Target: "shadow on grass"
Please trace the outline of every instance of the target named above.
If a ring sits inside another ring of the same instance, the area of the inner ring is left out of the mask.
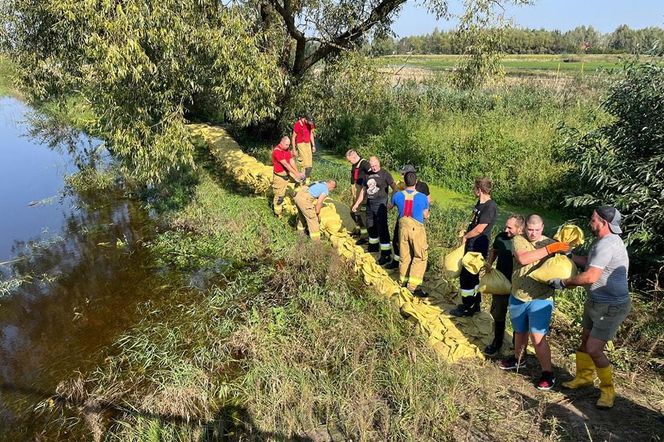
[[[4,383],[0,385],[0,392],[18,394],[33,397],[41,401],[52,399],[55,404],[76,407],[84,416],[105,416],[109,425],[114,421],[120,421],[124,418],[131,417],[138,417],[157,421],[166,424],[174,424],[192,429],[201,428],[200,442],[248,440],[266,440],[296,442],[314,442],[310,436],[288,436],[278,432],[264,431],[257,426],[248,410],[244,407],[237,405],[229,405],[222,407],[211,421],[203,421],[173,414],[156,413],[132,407],[123,406],[112,402],[99,400],[87,400],[59,395],[52,395],[34,388]]]
[[[511,395],[520,399],[524,409],[540,410],[542,417],[540,427],[544,433],[562,432],[564,440],[587,441],[651,441],[664,439],[664,421],[661,414],[636,402],[629,398],[621,395],[620,380],[616,384],[618,394],[613,408],[609,410],[598,409],[595,405],[600,393],[599,388],[593,387],[573,390],[562,387],[562,383],[575,377],[566,368],[554,365],[557,381],[554,391],[563,395],[562,399],[553,398],[542,405],[538,395],[550,393],[540,393],[532,387],[532,397],[528,392],[509,389]],[[517,374],[536,382],[540,373],[536,358],[531,358],[528,367]],[[552,428],[556,420],[558,428]]]

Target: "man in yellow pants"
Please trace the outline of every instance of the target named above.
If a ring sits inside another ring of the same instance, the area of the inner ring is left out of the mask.
[[[276,216],[281,217],[283,207],[283,203],[286,193],[288,184],[291,176],[298,182],[304,180],[304,174],[300,173],[294,163],[289,150],[290,145],[290,141],[288,137],[284,135],[278,145],[274,147],[272,153],[273,175],[272,181],[273,199],[273,209]]]
[[[311,116],[300,115],[293,127],[291,138],[293,149],[293,156],[296,157],[299,165],[303,170],[306,176],[307,184],[313,167],[313,154],[316,150],[315,143],[315,126]]]
[[[419,287],[422,283],[428,260],[428,246],[424,224],[424,220],[429,218],[429,201],[426,195],[416,190],[417,178],[415,172],[407,172],[404,178],[406,189],[394,194],[392,198],[392,205],[398,207],[399,217],[399,239],[401,258],[399,265],[400,281],[416,296],[425,297],[426,293]]]
[[[310,238],[316,240],[320,239],[319,215],[325,199],[331,191],[336,188],[336,181],[330,180],[326,182],[319,182],[313,183],[309,186],[302,186],[295,195],[294,201],[298,209],[298,217],[297,228],[299,232],[305,232],[305,223],[309,231]]]

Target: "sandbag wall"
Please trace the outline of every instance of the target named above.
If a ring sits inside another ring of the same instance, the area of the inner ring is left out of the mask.
[[[402,313],[412,319],[420,330],[427,335],[429,344],[447,360],[453,362],[463,358],[484,358],[479,348],[491,341],[492,319],[486,312],[467,318],[456,318],[446,313],[453,305],[441,303],[444,293],[435,289],[432,298],[424,300],[414,297],[407,289],[403,288],[381,267],[377,264],[373,256],[358,246],[345,228],[334,201],[328,198],[326,205],[321,212],[321,230],[342,257],[346,259],[362,277],[365,283],[399,307]],[[194,134],[201,137],[209,146],[211,152],[221,166],[238,184],[251,189],[258,194],[267,194],[271,190],[272,168],[260,162],[243,152],[240,147],[227,133],[223,128],[193,123],[190,127]],[[296,208],[292,199],[293,185],[286,199],[284,207],[285,213],[296,214]],[[439,281],[438,287],[449,287],[445,281]]]

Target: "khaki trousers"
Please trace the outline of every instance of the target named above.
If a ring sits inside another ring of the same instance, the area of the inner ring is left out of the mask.
[[[280,175],[273,173],[272,181],[273,199],[273,209],[275,214],[279,217],[282,215],[283,207],[283,203],[286,193],[289,180],[288,174]]]
[[[311,143],[297,143],[296,147],[297,151],[297,160],[300,165],[300,170],[302,170],[301,168],[311,168],[313,165],[313,157]]]
[[[317,200],[310,195],[308,186],[304,186],[295,194],[294,201],[298,210],[298,216],[297,227],[298,231],[304,231],[305,225],[308,227],[310,239],[320,239],[320,230],[318,218],[315,209],[315,207]]]
[[[422,283],[427,264],[428,256],[428,247],[425,229],[423,224],[410,217],[403,217],[399,219],[400,247],[400,260],[399,267],[400,279],[402,283],[406,283],[409,290],[413,291]]]

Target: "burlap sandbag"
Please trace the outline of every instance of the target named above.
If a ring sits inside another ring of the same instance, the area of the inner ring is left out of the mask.
[[[444,259],[443,266],[445,271],[449,277],[457,277],[460,275],[463,256],[464,256],[464,245],[462,245],[447,254]]]
[[[540,267],[529,274],[529,277],[541,283],[547,284],[550,280],[559,278],[560,279],[566,279],[574,276],[577,274],[577,270],[576,266],[572,260],[566,256],[561,254],[559,254],[546,260]]]
[[[493,268],[491,271],[483,273],[480,278],[479,287],[480,292],[484,294],[501,295],[509,295],[511,292],[511,283],[503,273]]]
[[[573,248],[584,244],[584,234],[582,230],[576,225],[569,224],[563,226],[559,228],[557,233],[554,235],[554,239],[561,242],[568,243]]]
[[[463,256],[462,260],[462,264],[466,269],[466,270],[472,274],[478,274],[484,265],[484,258],[482,254],[478,252],[468,252]]]

